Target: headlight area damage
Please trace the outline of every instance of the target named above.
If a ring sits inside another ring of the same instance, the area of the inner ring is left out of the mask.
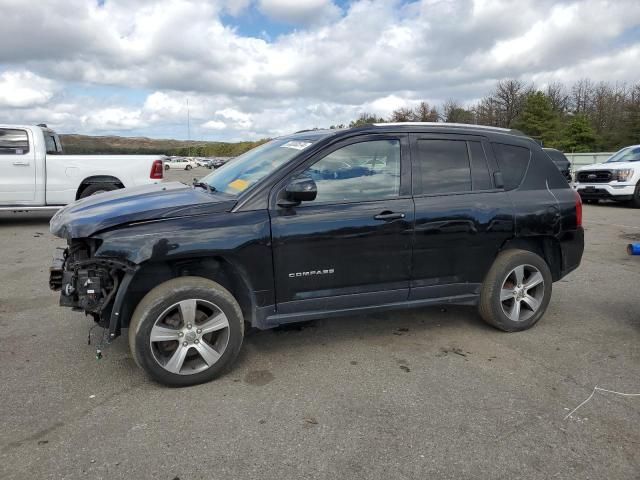
[[[108,329],[109,338],[112,339],[120,335],[120,325],[119,318],[125,292],[137,268],[135,265],[118,259],[98,258],[93,256],[97,246],[97,240],[71,240],[67,249],[57,248],[50,271],[49,285],[52,290],[61,292],[60,297],[60,306],[70,307],[76,311],[84,311],[86,315],[91,315],[96,323],[102,327]]]

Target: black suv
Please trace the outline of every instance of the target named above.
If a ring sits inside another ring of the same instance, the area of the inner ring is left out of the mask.
[[[192,185],[165,183],[105,193],[78,201],[59,211],[51,221],[51,233],[67,239],[68,247],[57,254],[49,276],[52,289],[61,289],[60,304],[89,313],[114,339],[126,327],[134,360],[155,380],[168,385],[188,385],[211,380],[232,363],[240,350],[246,325],[265,330],[286,323],[341,315],[438,304],[478,305],[481,317],[500,330],[517,331],[529,328],[542,317],[550,300],[553,283],[578,266],[584,249],[580,199],[537,143],[515,131],[477,126],[427,123],[372,125],[354,129],[305,131],[270,141],[218,169]]]

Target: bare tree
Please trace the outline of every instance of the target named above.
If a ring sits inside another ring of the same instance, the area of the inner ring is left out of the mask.
[[[407,107],[402,107],[393,111],[389,119],[390,122],[405,122],[416,121],[415,115],[412,109]]]
[[[564,115],[569,109],[570,98],[565,87],[562,83],[558,82],[553,82],[548,85],[546,89],[546,94],[549,99],[551,104],[554,111]]]
[[[520,113],[522,108],[523,102],[526,96],[533,88],[516,79],[501,80],[497,83],[495,91],[492,96],[499,111],[498,122],[497,126],[509,128]]]
[[[422,101],[414,110],[414,116],[416,119],[416,121],[425,122],[435,122],[439,121],[440,115],[435,107],[430,107],[427,102]]]
[[[453,99],[449,99],[444,103],[443,108],[443,114],[445,122],[452,123],[474,123],[474,113],[464,108],[460,103]]]
[[[571,108],[574,114],[584,113],[585,114],[589,113],[594,92],[594,86],[590,79],[581,79],[572,86],[571,93]]]

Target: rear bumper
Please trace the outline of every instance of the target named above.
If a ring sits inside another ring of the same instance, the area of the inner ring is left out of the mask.
[[[609,199],[619,201],[626,201],[632,199],[635,191],[635,185],[599,184],[586,184],[581,183],[573,185],[583,200],[604,199]]]
[[[562,253],[562,268],[560,274],[560,279],[574,270],[580,265],[584,250],[584,231],[582,226],[575,231],[565,233],[560,242],[560,245]]]

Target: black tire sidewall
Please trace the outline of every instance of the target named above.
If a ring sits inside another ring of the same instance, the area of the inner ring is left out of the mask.
[[[118,186],[113,184],[107,183],[95,183],[93,184],[89,184],[82,192],[79,197],[80,199],[89,197],[99,192],[104,192],[116,190],[119,188]]]
[[[481,314],[486,321],[497,328],[510,332],[520,331],[528,329],[535,325],[545,313],[550,301],[552,293],[552,276],[549,268],[545,260],[535,253],[524,250],[508,250],[501,253],[487,275],[481,294]],[[541,272],[544,282],[544,297],[541,305],[537,312],[525,321],[513,321],[503,312],[500,299],[500,294],[504,280],[509,272],[520,265],[530,265],[536,268]]]
[[[242,344],[244,333],[244,322],[241,311],[237,303],[228,291],[214,282],[198,278],[196,282],[187,280],[195,277],[185,277],[167,282],[148,293],[134,313],[131,326],[133,337],[129,341],[134,343],[132,350],[137,362],[155,381],[168,386],[190,386],[210,381],[222,374],[236,358]],[[169,372],[156,362],[149,341],[150,333],[156,320],[165,309],[180,301],[194,298],[210,301],[219,307],[225,314],[229,322],[229,338],[226,349],[216,364],[204,371],[191,375],[180,375]],[[210,283],[211,287],[204,285],[202,281]],[[167,283],[172,283],[171,288],[166,288]]]

